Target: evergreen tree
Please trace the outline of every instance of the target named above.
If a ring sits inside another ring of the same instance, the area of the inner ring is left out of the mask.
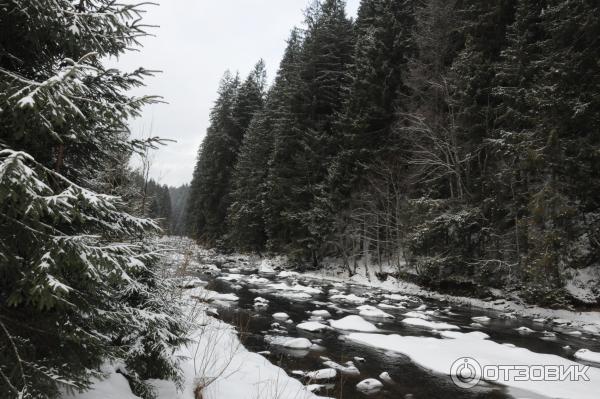
[[[241,85],[238,91],[233,112],[233,116],[237,129],[235,138],[238,150],[241,145],[244,136],[254,115],[263,108],[266,85],[266,71],[264,62],[261,58],[254,67],[247,78]]]
[[[332,214],[325,182],[327,167],[336,153],[339,145],[339,138],[335,133],[333,127],[336,114],[340,111],[344,87],[347,83],[347,74],[351,58],[353,42],[352,24],[345,15],[345,2],[340,0],[326,0],[308,11],[306,20],[307,26],[297,65],[297,78],[290,104],[289,126],[283,131],[276,133],[274,150],[268,187],[274,191],[269,193],[269,198],[278,202],[269,205],[269,227],[272,247],[287,247],[300,257],[309,258],[315,265],[322,255],[321,251],[330,229],[328,221]]]
[[[241,250],[261,251],[264,247],[266,242],[266,230],[264,222],[264,203],[267,199],[265,197],[265,181],[268,171],[268,161],[272,150],[271,119],[266,110],[255,115],[245,135],[233,176],[231,196],[232,202],[228,212],[229,239],[232,245]],[[270,109],[268,101],[266,109]]]
[[[198,152],[198,156],[191,184],[189,202],[187,207],[189,228],[192,236],[212,242],[220,237],[222,233],[222,225],[225,215],[225,198],[228,189],[227,185],[228,177],[227,171],[230,166],[234,156],[232,143],[234,140],[231,136],[235,129],[235,123],[233,119],[233,109],[239,85],[239,78],[226,72],[221,80],[217,99],[211,112],[209,128]]]
[[[493,93],[500,99],[497,109],[496,129],[492,148],[497,151],[499,175],[502,185],[502,191],[511,193],[510,204],[511,216],[513,220],[515,260],[518,266],[517,270],[519,282],[525,277],[523,271],[528,263],[527,257],[530,250],[530,225],[529,202],[537,179],[536,164],[539,164],[538,150],[544,145],[535,131],[537,121],[533,118],[537,112],[528,103],[532,87],[538,79],[535,64],[539,61],[541,54],[541,43],[545,36],[540,20],[544,4],[539,2],[521,1],[517,4],[514,21],[507,32],[508,46],[503,53]]]
[[[268,240],[268,248],[273,249],[283,249],[293,231],[297,229],[298,225],[286,223],[282,215],[288,205],[293,206],[290,188],[295,169],[293,164],[288,161],[298,149],[298,144],[295,126],[300,115],[298,93],[300,82],[299,66],[303,40],[300,30],[294,29],[291,33],[276,79],[276,83],[270,93],[268,107],[265,111],[272,115],[272,131],[273,149],[269,159],[267,176],[265,183],[264,217]]]
[[[350,193],[360,187],[360,180],[366,178],[368,167],[397,151],[392,128],[396,119],[397,108],[403,106],[398,97],[409,94],[406,85],[407,63],[414,53],[411,32],[414,27],[414,1],[366,0],[361,2],[355,27],[356,41],[354,48],[353,63],[350,73],[351,80],[344,103],[344,107],[336,128],[343,137],[340,150],[330,168],[329,183],[338,194],[338,202],[349,199]]]
[[[224,238],[226,231],[226,220],[227,210],[230,204],[231,177],[241,144],[249,124],[254,114],[262,108],[266,78],[264,62],[260,60],[245,81],[240,85],[238,76],[233,77],[227,72],[221,81],[218,98],[211,112],[211,122],[204,140],[199,151],[198,158],[191,185],[188,209],[190,228],[193,235],[211,245]]]
[[[155,273],[156,254],[136,238],[158,227],[153,221],[131,216],[119,198],[93,191],[105,188],[94,176],[107,165],[123,163],[131,153],[155,142],[143,143],[128,140],[127,118],[137,116],[142,106],[154,100],[150,97],[130,97],[125,91],[141,85],[148,72],[142,69],[129,74],[105,67],[101,61],[110,55],[118,55],[137,44],[137,38],[145,34],[139,6],[115,4],[111,1],[79,2],[55,1],[15,1],[2,5],[0,16],[0,191],[0,370],[0,396],[9,398],[55,397],[63,387],[85,389],[104,361],[123,359],[129,368],[122,371],[135,381],[151,378],[178,378],[177,362],[170,355],[184,339],[178,310],[162,299],[164,286]]]
[[[498,127],[494,144],[501,159],[505,187],[510,187],[514,212],[513,226],[519,276],[529,286],[529,300],[545,303],[559,301],[567,267],[587,266],[590,252],[597,253],[597,249],[589,238],[597,234],[588,222],[597,220],[596,204],[589,192],[597,190],[598,178],[595,172],[598,159],[586,150],[597,147],[597,123],[591,118],[587,107],[594,96],[588,93],[598,88],[598,70],[589,63],[595,56],[597,41],[594,33],[599,25],[588,19],[590,13],[597,12],[597,5],[585,2],[575,5],[558,2],[542,2],[520,1],[517,6],[515,21],[509,32],[509,46],[503,55],[503,60],[494,91],[502,101],[498,108]],[[578,185],[585,181],[586,189]]]
[[[342,110],[337,119],[335,130],[341,137],[339,150],[329,166],[327,179],[332,205],[335,210],[335,241],[338,253],[345,259],[359,247],[369,250],[365,234],[373,235],[375,240],[379,237],[386,237],[386,251],[393,252],[391,248],[392,230],[398,230],[391,202],[394,182],[381,177],[381,168],[388,169],[400,151],[394,129],[398,109],[404,106],[403,100],[409,93],[406,83],[409,59],[415,54],[412,33],[414,26],[414,1],[366,0],[361,2],[355,26],[356,42],[354,46],[353,63],[349,72],[350,80]],[[364,229],[368,218],[373,219],[370,228]],[[377,242],[378,254],[382,253],[383,247]]]

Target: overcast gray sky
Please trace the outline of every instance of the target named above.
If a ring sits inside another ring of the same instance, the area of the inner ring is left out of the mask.
[[[146,107],[142,117],[131,122],[133,136],[140,137],[152,130],[154,135],[177,140],[153,154],[151,176],[161,183],[176,186],[190,181],[198,147],[204,136],[208,123],[209,111],[215,99],[218,83],[225,69],[238,70],[243,78],[261,57],[265,60],[270,82],[274,76],[285,47],[285,42],[293,26],[302,25],[303,12],[310,0],[159,0],[160,6],[149,7],[145,22],[161,26],[153,30],[155,36],[143,39],[144,46],[139,53],[130,53],[118,59],[118,65],[126,71],[139,66],[164,71],[147,81],[147,87],[134,93],[161,94],[168,103]],[[354,17],[360,0],[347,0],[347,14]]]

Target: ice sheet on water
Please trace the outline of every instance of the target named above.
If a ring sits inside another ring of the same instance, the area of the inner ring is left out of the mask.
[[[403,354],[420,366],[440,374],[449,375],[451,366],[456,360],[466,356],[472,357],[481,365],[511,365],[560,366],[567,367],[581,365],[568,359],[555,355],[536,353],[524,348],[504,345],[487,339],[467,339],[468,334],[454,339],[446,339],[427,337],[357,333],[353,333],[347,336],[348,340],[372,347]],[[498,383],[550,397],[558,397],[566,399],[597,399],[597,394],[600,390],[600,369],[590,368],[587,372],[590,381],[521,381],[514,377],[499,381]]]

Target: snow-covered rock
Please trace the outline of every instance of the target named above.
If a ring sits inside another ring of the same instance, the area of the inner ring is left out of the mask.
[[[282,346],[292,349],[309,349],[313,346],[312,345],[311,341],[305,338],[294,338],[285,341]]]
[[[288,285],[284,283],[279,283],[275,284],[269,284],[268,286],[269,288],[277,291],[294,292],[300,292],[308,294],[319,294],[323,292],[320,289],[312,287],[306,286],[300,284]]]
[[[488,339],[489,335],[479,331],[475,331],[467,333],[463,333],[456,331],[440,331],[439,335],[443,338],[452,339],[476,339],[474,340]]]
[[[383,297],[394,301],[410,301],[413,299],[412,298],[406,295],[396,294],[384,294]]]
[[[306,373],[305,376],[311,380],[327,380],[335,378],[337,376],[337,372],[335,369],[331,368],[325,368],[327,369],[322,369]]]
[[[436,322],[425,320],[418,318],[407,318],[402,320],[402,323],[413,326],[427,328],[427,329],[444,330],[448,330],[459,329],[458,326],[442,322]]]
[[[349,294],[347,295],[343,294],[338,294],[330,296],[330,300],[345,302],[357,304],[361,304],[366,302],[368,299],[364,297],[360,297],[354,294]]]
[[[405,309],[405,306],[399,304],[395,305],[382,302],[377,305],[379,308],[386,309]]]
[[[589,362],[594,363],[600,364],[600,353],[598,352],[594,352],[588,349],[581,349],[574,353],[574,357],[577,359]]]
[[[597,323],[593,324],[588,324],[583,326],[582,329],[586,332],[595,335],[600,335],[600,323]]]
[[[296,328],[307,331],[311,332],[315,332],[324,330],[330,328],[330,327],[318,322],[314,321],[310,321],[302,323],[301,323],[296,326]]]
[[[289,315],[286,313],[283,312],[273,313],[272,317],[277,320],[280,320],[284,321],[289,319]]]
[[[367,394],[372,394],[377,392],[381,390],[383,386],[382,382],[376,379],[372,378],[368,378],[360,382],[356,385],[356,389],[361,392]]]
[[[389,373],[387,372],[382,372],[379,376],[380,379],[384,382],[388,384],[393,384],[394,382]]]
[[[248,277],[244,280],[249,284],[258,285],[262,285],[269,284],[271,281],[263,277],[260,277],[256,275],[252,275]]]
[[[377,327],[373,324],[365,320],[361,317],[356,315],[350,315],[338,320],[330,320],[329,322],[332,327],[341,330],[354,331],[371,332],[378,331]]]
[[[260,264],[258,270],[259,273],[265,275],[273,275],[277,272],[275,272],[273,262],[269,259],[263,259]]]
[[[311,312],[312,316],[323,318],[330,318],[331,316],[330,312],[326,310],[322,309],[318,309],[320,310],[315,310]]]
[[[326,366],[336,370],[343,374],[348,375],[360,375],[360,371],[356,367],[353,362],[349,361],[347,362],[345,366],[337,363],[331,360],[327,360],[322,363]]]
[[[369,305],[362,305],[356,308],[359,310],[359,315],[363,317],[378,318],[393,318],[395,317],[387,313],[376,307]]]
[[[298,272],[288,271],[285,270],[280,272],[277,275],[278,278],[284,278],[295,277],[299,275],[299,273]]]
[[[279,291],[274,294],[274,295],[286,298],[290,300],[306,301],[312,298],[312,295],[305,292],[295,292],[283,291]]]
[[[515,329],[515,330],[522,334],[530,334],[534,332],[536,332],[528,327],[522,326]]]
[[[200,264],[195,267],[198,269],[203,270],[219,272],[221,270],[214,264]]]
[[[471,317],[471,320],[478,323],[486,323],[490,322],[491,319],[487,316],[474,316],[476,317]]]
[[[244,277],[240,274],[231,273],[233,274],[229,274],[222,276],[217,277],[217,279],[223,280],[226,281],[239,281]]]
[[[429,316],[420,312],[410,311],[403,314],[403,316],[410,318],[419,318],[425,320],[429,320],[430,318]]]

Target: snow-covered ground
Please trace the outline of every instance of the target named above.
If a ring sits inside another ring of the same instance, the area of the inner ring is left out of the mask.
[[[205,306],[199,307],[194,305],[195,300],[191,297],[192,290],[184,291],[190,310],[194,317],[196,326],[190,334],[191,344],[180,348],[175,355],[183,358],[181,365],[184,381],[183,389],[179,390],[172,381],[154,380],[148,381],[156,389],[157,399],[193,399],[195,388],[202,386],[202,399],[315,399],[319,397],[312,393],[299,381],[288,376],[284,370],[272,364],[263,356],[246,350],[238,338],[235,328],[208,315]],[[120,365],[106,365],[102,370],[107,378],[95,382],[90,391],[78,394],[64,394],[63,399],[139,399],[131,391],[128,383],[124,376],[118,372]],[[209,297],[217,298],[213,292]]]
[[[200,280],[189,280],[179,286],[190,288],[181,290],[182,296],[182,304],[194,327],[189,332],[190,344],[180,348],[174,355],[181,358],[181,368],[183,376],[183,387],[179,390],[172,381],[156,380],[147,381],[155,388],[158,399],[195,399],[195,389],[202,387],[202,399],[315,399],[319,398],[298,380],[289,376],[283,369],[274,365],[262,355],[248,351],[241,343],[234,327],[211,316],[207,312],[212,309],[204,301],[234,301],[238,298],[232,294],[222,294],[204,289]],[[124,366],[120,364],[106,364],[102,369],[105,378],[95,380],[90,390],[82,393],[65,392],[62,399],[140,399],[133,394],[125,377],[119,372]],[[171,261],[176,264],[183,257],[178,253],[173,253]],[[308,287],[295,287],[299,292],[310,291]],[[268,270],[268,262],[263,268]]]

